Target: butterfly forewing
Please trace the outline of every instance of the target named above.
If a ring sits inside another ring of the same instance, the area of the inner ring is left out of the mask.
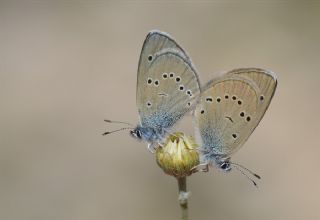
[[[182,57],[186,60],[191,63],[191,62],[188,56],[184,50],[176,43],[176,41],[167,34],[163,32],[157,31],[150,31],[146,37],[145,41],[144,41],[140,56],[138,68],[137,83],[137,99],[140,99],[139,95],[143,90],[143,88],[139,87],[141,79],[143,81],[146,77],[148,70],[150,67],[155,58],[158,53],[165,49],[171,49],[177,51],[180,55]]]
[[[277,80],[275,74],[272,72],[267,70],[256,68],[243,68],[241,69],[236,69],[229,72],[229,74],[231,74],[246,77],[252,80],[257,85],[260,90],[261,93],[259,97],[260,101],[260,105],[264,105],[262,106],[266,111],[270,103],[276,89],[277,85]]]
[[[270,102],[275,88],[275,82],[273,86],[268,75],[266,78],[261,71],[252,73],[248,70],[239,74],[236,70],[232,71],[217,79],[210,82],[201,95],[200,103],[197,107],[196,112],[196,122],[198,126],[198,135],[202,144],[203,153],[223,157],[228,157],[242,146],[253,131],[260,121]],[[263,94],[264,99],[260,99]]]
[[[191,110],[200,94],[200,88],[196,72],[188,62],[188,61],[181,57],[179,52],[174,52],[171,50],[166,50],[163,52],[156,56],[144,80],[140,82],[144,92],[139,93],[138,106],[142,126],[146,127],[165,128],[169,128],[187,112]]]

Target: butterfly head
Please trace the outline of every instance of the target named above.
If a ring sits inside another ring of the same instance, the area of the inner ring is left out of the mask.
[[[232,167],[231,169],[231,165],[229,161],[218,161],[217,164],[219,167],[221,169],[226,172],[227,172],[231,171]]]
[[[257,183],[247,174],[249,174],[253,175],[255,178],[260,179],[262,178],[257,174],[253,172],[247,168],[239,164],[229,161],[230,158],[226,159],[228,160],[221,160],[216,161],[216,162],[220,169],[221,169],[226,172],[232,171],[230,170],[233,168],[234,168],[240,172],[242,174],[249,180],[257,187]]]
[[[130,135],[135,138],[141,140],[142,138],[142,134],[139,128],[137,126],[136,128],[130,131]]]
[[[130,131],[131,136],[139,140],[144,140],[148,142],[155,142],[159,137],[158,133],[152,128],[147,127],[143,127],[139,125],[137,127]]]

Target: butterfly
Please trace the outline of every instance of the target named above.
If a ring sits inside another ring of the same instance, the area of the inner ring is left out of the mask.
[[[182,47],[178,45],[174,39],[167,34],[156,30],[148,33],[144,42],[140,56],[138,67],[136,91],[136,100],[139,116],[139,124],[129,132],[136,139],[147,141],[149,151],[154,151],[156,146],[164,141],[164,139],[170,132],[170,130],[175,124],[179,120],[188,112],[195,108],[200,92],[200,87],[199,78],[191,60]],[[104,120],[108,122],[114,122],[116,121]],[[107,132],[103,134],[108,134],[111,132]]]
[[[230,161],[231,156],[242,146],[260,122],[266,111],[274,95],[277,85],[277,80],[275,74],[267,70],[255,68],[243,68],[241,69],[236,69],[226,73],[219,77],[212,80],[205,85],[200,96],[199,104],[196,107],[194,114],[195,127],[196,138],[199,145],[200,158],[201,164],[205,166],[204,171],[208,171],[209,165],[217,167],[225,171],[230,171],[232,167],[235,168],[245,175],[256,185],[254,181],[245,174],[241,168],[245,169],[258,178],[260,177],[241,165],[234,163]]]

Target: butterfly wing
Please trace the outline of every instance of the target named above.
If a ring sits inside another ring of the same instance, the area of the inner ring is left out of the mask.
[[[272,99],[277,86],[277,81],[276,76],[273,72],[266,70],[258,68],[240,68],[242,69],[237,69],[233,70],[228,73],[230,75],[237,75],[243,77],[249,78],[250,79],[257,85],[260,90],[261,95],[259,98],[262,102],[264,106],[265,111],[266,111]],[[263,115],[262,113],[261,118]]]
[[[147,74],[147,71],[151,64],[156,54],[158,53],[164,49],[168,49],[169,48],[179,52],[181,56],[185,59],[189,61],[190,60],[188,56],[181,46],[179,46],[177,42],[169,35],[166,33],[157,30],[151,31],[147,34],[147,35],[142,48],[139,61],[138,72],[138,79],[143,77],[139,75],[143,75]]]
[[[276,88],[277,82],[273,74],[268,71],[260,69],[249,68],[234,70],[208,83],[202,94],[198,105],[195,112],[195,119],[197,126],[197,133],[200,140],[202,151],[207,160],[213,159],[212,156],[224,158],[228,157],[239,149],[258,125],[270,103]]]
[[[138,96],[137,102],[140,118],[141,125],[144,127],[149,127],[159,129],[164,129],[172,127],[177,121],[195,105],[200,93],[200,86],[196,72],[188,60],[183,57],[180,52],[170,48],[162,50],[162,52],[156,53],[153,61],[146,74],[139,75],[145,77],[139,79],[138,89],[137,98]]]
[[[183,49],[173,38],[166,33],[159,31],[155,30],[149,32],[143,44],[140,56],[138,68],[137,81],[137,96],[136,94],[137,104],[141,99],[140,95],[143,93],[144,88],[138,85],[144,84],[146,78],[148,74],[148,70],[152,64],[156,56],[164,50],[171,50],[177,53],[192,66],[192,63],[189,57]]]

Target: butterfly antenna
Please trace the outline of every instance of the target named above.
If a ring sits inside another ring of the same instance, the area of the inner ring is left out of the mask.
[[[261,179],[261,177],[257,174],[245,167],[243,165],[232,162],[229,162],[232,164],[242,168],[243,169],[247,171],[254,176],[259,179]]]
[[[251,178],[241,169],[237,166],[232,166],[235,168],[240,172],[246,177],[247,177],[247,179],[251,181],[254,185],[254,186],[258,188],[258,186],[256,182]]]
[[[127,122],[117,121],[110,120],[108,119],[103,120],[108,123],[113,123],[124,124],[128,125],[133,126],[133,125]]]
[[[134,129],[131,127],[126,127],[124,128],[123,128],[111,131],[108,131],[102,134],[102,135],[106,135],[120,131],[130,129]]]

